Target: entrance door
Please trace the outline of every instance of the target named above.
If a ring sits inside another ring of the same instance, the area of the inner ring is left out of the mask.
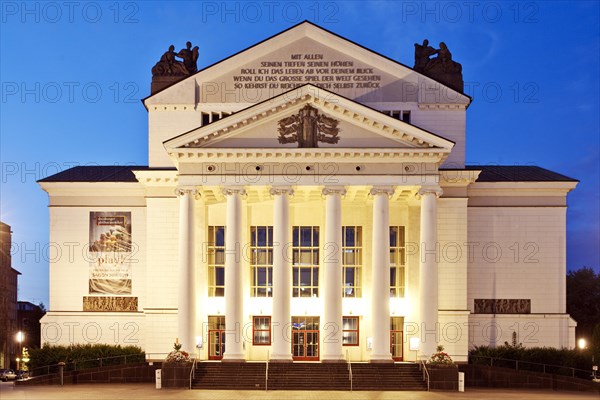
[[[208,330],[209,339],[208,343],[209,349],[209,360],[221,360],[225,351],[225,317],[221,316],[209,316],[209,332]]]
[[[300,361],[319,361],[319,317],[292,317],[292,352],[293,360]]]
[[[394,361],[403,361],[403,317],[391,317],[390,338],[390,350],[392,357]]]

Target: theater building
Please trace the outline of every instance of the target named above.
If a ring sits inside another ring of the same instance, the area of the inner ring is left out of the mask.
[[[135,344],[146,350],[148,359],[163,359],[177,337],[185,349],[203,360],[371,361],[378,362],[409,361],[429,357],[440,343],[456,361],[465,361],[472,345],[500,345],[516,336],[524,346],[573,347],[576,323],[566,312],[566,197],[578,181],[535,166],[465,166],[466,118],[471,99],[443,77],[435,79],[306,21],[202,70],[174,80],[175,68],[184,65],[167,52],[155,67],[152,94],[143,100],[149,120],[147,166],[76,167],[39,181],[49,196],[50,242],[60,244],[64,255],[50,261],[50,309],[42,321],[42,342],[62,345],[70,342]]]

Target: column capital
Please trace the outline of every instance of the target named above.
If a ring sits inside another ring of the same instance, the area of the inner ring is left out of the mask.
[[[420,199],[422,196],[430,194],[434,194],[438,198],[443,194],[443,190],[438,186],[423,186],[416,192],[416,197]]]
[[[284,195],[293,196],[294,192],[294,191],[291,187],[287,186],[274,186],[270,188],[269,192],[271,196],[280,195]]]
[[[199,191],[194,187],[186,187],[183,186],[175,188],[175,194],[179,197],[184,196],[182,195],[188,194],[194,197],[195,198],[199,197],[200,195]]]
[[[230,187],[223,187],[222,186],[221,191],[224,196],[229,196],[237,194],[241,196],[246,196],[246,190],[242,187],[236,187],[232,186]]]
[[[322,189],[322,195],[325,196],[335,194],[339,194],[337,195],[344,196],[346,193],[346,188],[342,186],[327,186]]]
[[[373,186],[370,190],[369,194],[372,196],[383,194],[387,195],[390,199],[392,197],[395,191],[395,188],[391,186]]]

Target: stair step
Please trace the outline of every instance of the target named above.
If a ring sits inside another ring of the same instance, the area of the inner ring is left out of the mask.
[[[268,390],[350,390],[350,385],[348,365],[344,363],[337,364],[317,363],[277,363],[268,365],[269,371]],[[266,363],[237,363],[199,362],[196,368],[192,389],[228,389],[265,390]],[[417,364],[376,364],[361,363],[352,365],[354,390],[426,390],[426,383],[422,381],[422,376]]]

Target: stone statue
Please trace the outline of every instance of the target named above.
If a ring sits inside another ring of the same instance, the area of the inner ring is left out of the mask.
[[[186,44],[186,49],[180,50],[177,56],[183,59],[183,63],[189,75],[197,72],[198,47],[199,46],[195,46],[192,50],[191,48],[192,44],[189,40]]]
[[[160,76],[175,76],[188,75],[187,69],[183,62],[176,60],[177,55],[174,51],[174,45],[170,45],[168,51],[163,54],[160,59],[158,63],[152,68],[152,72],[153,76],[159,75]]]
[[[462,65],[452,60],[452,55],[444,41],[439,44],[440,47],[437,51],[428,45],[428,40],[424,39],[423,45],[415,44],[415,63],[414,70],[440,82],[462,93],[464,90],[464,84],[462,74]],[[437,54],[436,58],[430,58],[433,54]]]
[[[278,130],[279,134],[278,141],[283,144],[297,142],[299,148],[314,148],[318,147],[318,142],[322,142],[332,144],[338,143],[339,139],[339,121],[318,112],[318,110],[310,105],[306,105],[296,114],[278,121]]]
[[[188,41],[185,48],[176,53],[174,45],[170,45],[168,51],[164,53],[152,69],[152,80],[151,93],[153,94],[167,87],[180,80],[197,72],[197,63],[199,52],[198,46],[192,47],[192,43]],[[181,61],[177,59],[179,57]]]
[[[421,45],[417,43],[414,44],[415,48],[415,61],[414,70],[418,72],[424,72],[426,67],[430,60],[431,56],[437,53],[437,52],[433,47],[429,46],[429,42],[426,38]]]

